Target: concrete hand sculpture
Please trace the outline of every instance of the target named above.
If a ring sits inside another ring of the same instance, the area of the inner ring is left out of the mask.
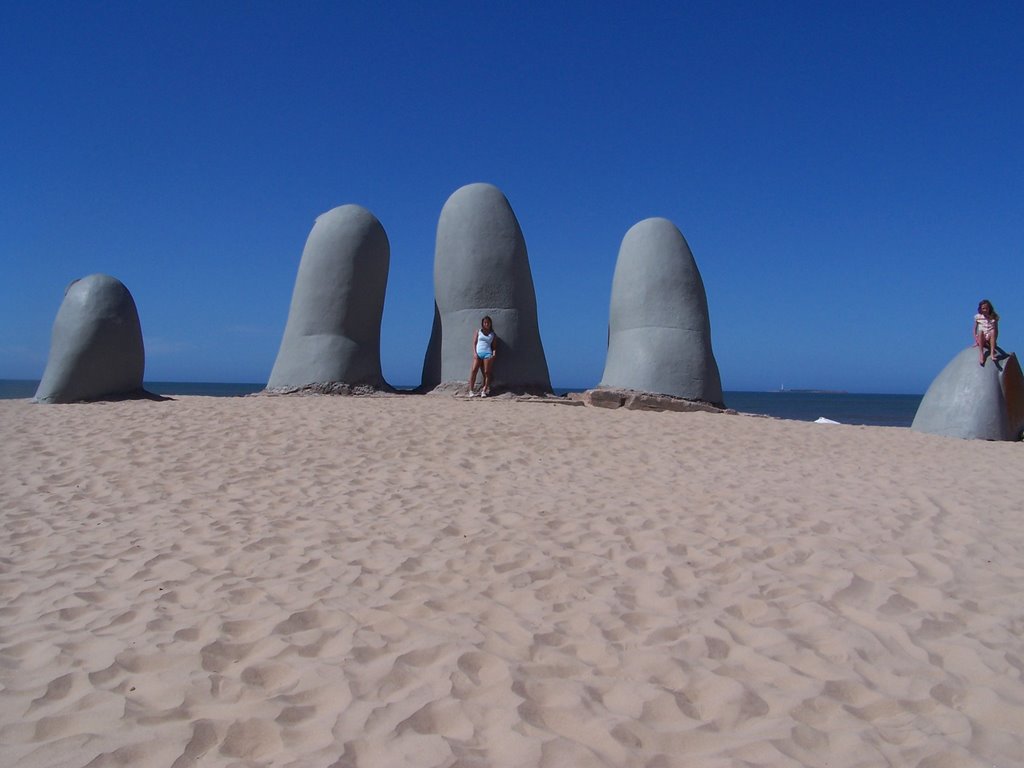
[[[635,224],[623,238],[614,272],[610,305],[608,346],[605,369],[599,388],[633,390],[701,401],[719,406],[724,403],[719,370],[712,350],[709,314],[703,282],[686,240],[674,224],[665,218],[649,218]]]
[[[1014,440],[1019,438],[1024,427],[1024,376],[1015,354],[1003,356],[997,361],[990,360],[983,366],[979,366],[977,346],[964,349],[955,356],[935,378],[922,399],[912,424],[915,431],[969,439],[1002,440]]]
[[[443,384],[464,383],[471,365],[472,339],[484,315],[491,316],[498,341],[493,387],[500,391],[551,393],[550,377],[539,330],[534,286],[525,241],[516,217],[503,193],[491,184],[476,183],[464,186],[451,195],[442,210],[437,228],[434,269],[435,303],[434,324],[424,363],[421,389],[428,390]]]
[[[142,392],[145,356],[141,326],[135,302],[127,288],[116,278],[102,274],[94,274],[72,282],[68,287],[54,323],[47,365],[34,398],[39,403],[65,403],[131,395]]]
[[[326,392],[345,392],[361,389],[390,389],[383,377],[380,358],[380,330],[389,268],[390,248],[387,236],[381,224],[371,212],[357,205],[343,205],[318,216],[308,237],[299,266],[286,327],[267,389],[282,391],[309,389]]]

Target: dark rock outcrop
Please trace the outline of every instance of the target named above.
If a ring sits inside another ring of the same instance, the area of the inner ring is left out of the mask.
[[[715,406],[705,402],[664,395],[660,395],[623,389],[600,388],[572,394],[568,397],[587,406],[611,409],[642,410],[649,411],[728,413],[735,415],[735,411]]]

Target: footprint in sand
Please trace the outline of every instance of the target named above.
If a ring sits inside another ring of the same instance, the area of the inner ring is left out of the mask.
[[[272,721],[254,718],[235,722],[229,726],[220,748],[220,753],[225,756],[258,760],[266,759],[281,751],[283,747],[279,727]]]
[[[276,693],[285,692],[295,686],[298,681],[298,675],[290,665],[278,662],[267,661],[254,664],[245,668],[240,676],[243,683],[260,689],[268,693]]]

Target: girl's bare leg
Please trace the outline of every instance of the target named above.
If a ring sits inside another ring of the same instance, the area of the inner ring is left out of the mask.
[[[468,391],[471,396],[474,390],[477,373],[481,366],[481,360],[474,356],[474,358],[468,384]],[[484,377],[486,378],[486,367]]]
[[[491,358],[489,358],[483,361],[483,390],[486,394],[490,395],[491,371],[493,362]]]
[[[977,347],[978,345],[979,350],[979,365],[984,365],[985,361],[985,337],[980,333],[975,336]]]
[[[994,330],[989,336],[990,356],[995,363],[996,357],[996,341],[998,333],[998,330]]]

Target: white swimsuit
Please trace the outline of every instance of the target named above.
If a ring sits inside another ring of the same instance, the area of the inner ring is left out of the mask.
[[[494,338],[493,330],[490,334],[484,334],[481,330],[477,330],[477,335],[476,354],[483,359],[492,355],[492,345]]]

